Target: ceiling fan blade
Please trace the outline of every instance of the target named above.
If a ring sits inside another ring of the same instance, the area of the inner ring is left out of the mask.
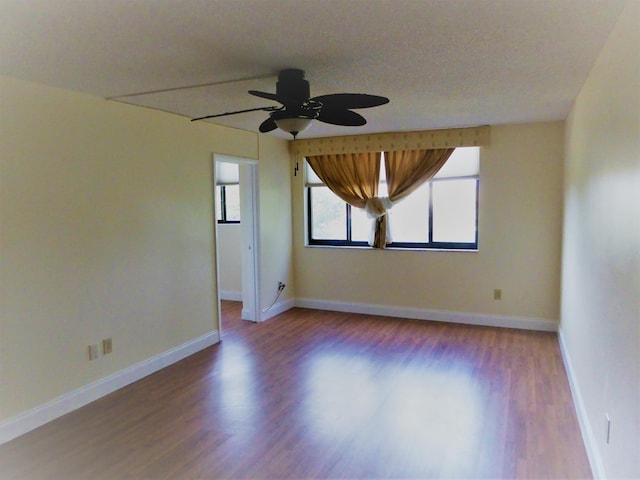
[[[268,92],[264,92],[253,90],[249,90],[248,93],[255,96],[275,101],[280,103],[288,107],[295,106],[299,105],[300,102]]]
[[[389,102],[388,98],[380,96],[364,94],[344,93],[332,94],[324,95],[312,98],[311,100],[322,103],[324,107],[331,109],[351,109],[368,108],[383,105]]]
[[[191,121],[195,121],[207,119],[232,115],[249,112],[258,111],[266,111],[270,112],[282,109],[282,107],[269,106],[271,107],[261,107],[223,113],[204,116],[191,119]]]
[[[265,120],[265,121],[261,123],[259,127],[259,131],[262,133],[266,133],[274,130],[278,128],[274,120],[270,117]]]
[[[361,126],[367,124],[366,119],[357,113],[349,110],[336,110],[323,108],[318,115],[317,120],[330,124],[346,126]]]

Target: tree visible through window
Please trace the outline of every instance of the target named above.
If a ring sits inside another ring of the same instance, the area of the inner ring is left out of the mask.
[[[435,176],[389,210],[388,214],[393,242],[386,248],[478,249],[477,220],[478,216],[479,162],[479,147],[465,147],[456,149],[447,162]],[[348,205],[327,188],[306,164],[307,214],[308,243],[312,245],[367,246],[373,223],[363,210]],[[378,197],[386,196],[387,189],[382,167]]]

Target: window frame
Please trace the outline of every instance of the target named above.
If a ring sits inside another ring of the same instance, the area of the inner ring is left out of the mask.
[[[394,241],[385,247],[387,249],[438,250],[478,251],[479,227],[479,189],[480,183],[479,174],[462,176],[430,179],[427,183],[429,189],[428,202],[428,242],[402,242]],[[433,242],[433,184],[439,182],[462,180],[465,179],[475,179],[475,242]],[[319,184],[314,186],[306,186],[306,204],[307,215],[306,222],[307,246],[352,247],[362,247],[371,248],[367,241],[351,241],[351,212],[353,207],[345,202],[346,214],[346,240],[334,239],[314,239],[312,235],[312,190],[321,186]]]
[[[352,247],[370,247],[366,241],[352,241],[351,238],[352,234],[351,229],[351,211],[353,207],[349,204],[345,202],[346,215],[345,218],[345,226],[346,238],[345,240],[335,239],[313,239],[312,234],[312,194],[311,192],[313,188],[318,188],[318,186],[313,187],[306,187],[307,225],[307,242],[308,246],[329,246]]]
[[[221,218],[216,220],[218,224],[239,224],[242,220],[228,220],[227,217],[226,189],[227,185],[217,185],[220,189],[220,199],[219,197],[220,205],[220,212]]]

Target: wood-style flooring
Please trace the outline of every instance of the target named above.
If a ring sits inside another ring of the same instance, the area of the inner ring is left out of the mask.
[[[10,442],[0,447],[0,479],[220,479],[243,478],[283,479],[322,478],[591,478],[591,473],[579,430],[556,334],[448,324],[302,309],[293,309],[259,325],[240,320],[240,303],[223,302],[224,321],[222,342]]]

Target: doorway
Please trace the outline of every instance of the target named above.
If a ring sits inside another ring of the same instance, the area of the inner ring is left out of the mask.
[[[219,154],[213,154],[213,165],[214,201],[216,216],[214,220],[216,248],[216,278],[218,305],[218,329],[221,339],[224,334],[222,318],[223,310],[221,302],[224,298],[242,302],[241,319],[256,322],[260,319],[259,313],[260,303],[259,294],[258,201],[258,162],[255,160]],[[222,204],[226,198],[222,194],[223,187],[234,184],[239,187],[239,191],[228,197],[230,203],[239,201],[239,222],[219,222]],[[240,292],[234,287],[232,293],[222,288],[226,274],[232,274],[239,278]],[[234,229],[233,237],[229,243],[228,234]],[[236,178],[228,172],[235,172]],[[234,268],[240,271],[229,271]],[[227,248],[221,252],[221,247]]]

